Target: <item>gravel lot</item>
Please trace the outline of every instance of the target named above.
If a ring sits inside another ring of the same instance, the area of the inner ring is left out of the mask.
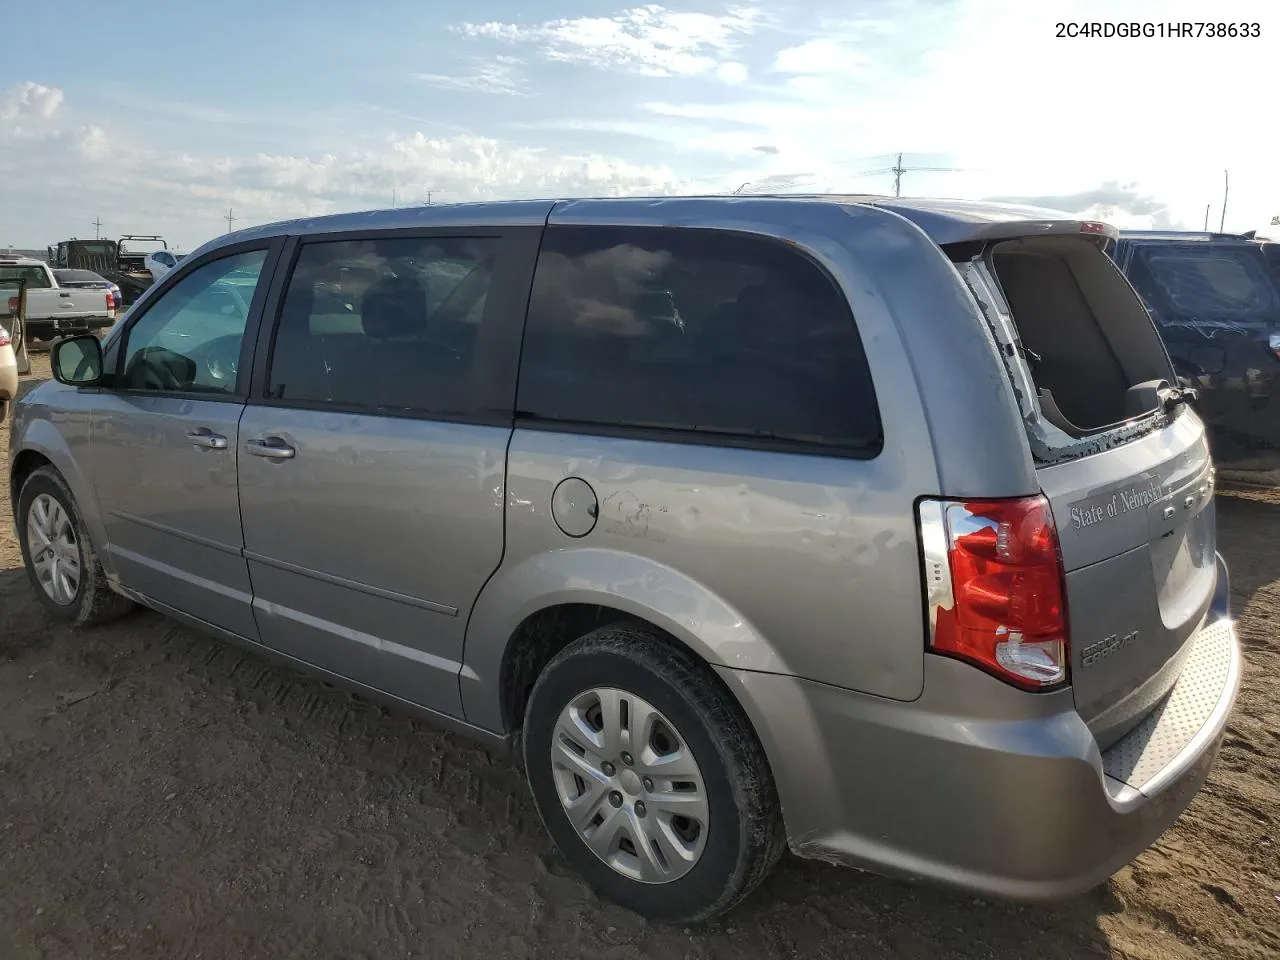
[[[7,489],[0,492],[0,912],[0,960],[114,958],[578,958],[594,960],[804,958],[1183,958],[1280,956],[1280,543],[1280,495],[1226,494],[1219,497],[1220,540],[1230,565],[1248,665],[1242,695],[1219,764],[1206,791],[1160,843],[1101,889],[1050,909],[1000,905],[790,859],[744,906],[716,924],[694,929],[660,927],[598,900],[561,864],[545,837],[512,761],[143,612],[94,631],[74,632],[51,626],[32,597],[11,525]],[[48,355],[33,357],[35,377],[48,376]]]

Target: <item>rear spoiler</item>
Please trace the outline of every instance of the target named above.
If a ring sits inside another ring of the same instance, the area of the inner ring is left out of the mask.
[[[1055,216],[1059,211],[1005,204],[964,201],[939,201],[891,198],[876,198],[863,202],[889,210],[911,221],[920,228],[939,246],[948,247],[960,244],[986,244],[1003,240],[1049,236],[1083,235],[1094,239],[1103,247],[1119,238],[1119,230],[1110,224],[1098,221]]]

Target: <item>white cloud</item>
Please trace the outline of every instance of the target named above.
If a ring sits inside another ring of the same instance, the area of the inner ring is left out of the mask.
[[[100,214],[112,232],[161,232],[183,241],[199,241],[219,231],[219,218],[232,206],[240,225],[390,205],[394,191],[402,203],[424,202],[430,192],[436,203],[520,197],[677,192],[681,178],[667,165],[629,162],[594,151],[573,152],[542,150],[473,134],[433,137],[421,132],[394,135],[371,147],[343,146],[317,154],[256,153],[209,155],[147,146],[90,126],[51,130],[43,136],[9,140],[0,154],[0,199],[10,220],[40,223],[39,235],[6,237],[6,242],[41,245],[82,231],[82,219]]]
[[[746,83],[749,77],[749,70],[744,64],[733,61],[726,61],[717,67],[715,73],[717,79],[728,85],[734,86]]]
[[[111,75],[93,81],[93,98],[29,80],[0,93],[0,206],[17,242],[42,242],[83,231],[81,220],[100,214],[118,230],[216,232],[229,204],[242,224],[388,204],[394,191],[401,202],[531,196],[715,191],[751,182],[749,190],[890,191],[894,158],[904,154],[903,193],[1036,200],[1130,226],[1202,225],[1206,202],[1219,221],[1223,167],[1232,169],[1227,229],[1265,227],[1280,210],[1280,186],[1271,167],[1280,139],[1255,92],[1280,49],[1280,36],[1269,32],[1266,0],[1219,0],[1214,19],[1262,23],[1262,38],[1058,39],[1055,23],[1119,19],[1106,0],[1066,0],[1051,12],[1017,0],[866,0],[855,19],[833,0],[811,8],[786,0],[768,6],[727,7],[724,0],[682,0],[680,11],[655,4],[603,9],[607,14],[538,21],[464,23],[425,44],[419,83],[380,88],[376,71],[343,78],[353,102],[330,106],[302,87],[286,102],[233,96],[179,104],[110,95]],[[1196,0],[1130,0],[1123,19],[1154,24],[1205,19]],[[428,88],[496,94],[485,100],[434,93]],[[413,63],[387,63],[394,76],[411,76]]]
[[[1054,9],[1010,0],[959,0],[947,4],[905,0],[896,4],[892,27],[860,21],[829,21],[772,48],[766,79],[735,100],[678,98],[642,104],[660,125],[674,117],[698,129],[681,133],[692,140],[767,143],[778,153],[757,158],[757,177],[814,171],[815,187],[891,190],[893,176],[859,177],[867,168],[885,168],[893,161],[857,162],[860,155],[905,152],[907,167],[960,167],[956,174],[907,173],[904,191],[965,196],[1075,194],[1106,183],[1136,181],[1141,193],[1167,202],[1164,221],[1199,227],[1208,202],[1217,221],[1224,167],[1233,169],[1227,229],[1255,227],[1280,210],[1280,186],[1271,169],[1280,139],[1257,98],[1249,94],[1280,50],[1278,35],[1268,31],[1267,0],[1220,0],[1213,20],[1262,23],[1262,38],[1124,38],[1068,39],[1055,37],[1057,22],[1196,22],[1206,20],[1203,5],[1192,0],[1132,0],[1120,17],[1106,0],[1077,0]],[[1150,215],[1103,207],[1139,219]]]
[[[32,118],[47,119],[52,117],[58,112],[64,97],[63,90],[30,81],[12,86],[0,93],[0,119],[11,120],[28,117]]]
[[[543,58],[564,63],[576,63],[658,77],[712,75],[730,84],[746,80],[746,68],[732,58],[741,38],[754,30],[762,18],[752,7],[733,7],[718,15],[694,12],[675,12],[654,3],[631,8],[611,17],[582,17],[553,20],[530,26],[502,22],[464,23],[455,28],[464,36],[537,46]]]
[[[488,60],[477,60],[469,72],[458,74],[422,73],[414,74],[414,78],[442,89],[515,96],[532,96],[528,81],[521,73],[523,62],[520,58],[508,56],[498,56]]]
[[[832,74],[841,75],[851,73],[868,62],[868,57],[858,52],[853,45],[841,39],[830,37],[821,37],[779,51],[775,56],[773,66],[774,71],[787,74],[804,75]]]

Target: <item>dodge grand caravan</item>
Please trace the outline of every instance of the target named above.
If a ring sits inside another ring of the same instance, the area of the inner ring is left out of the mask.
[[[534,803],[555,843],[597,891],[652,918],[685,922],[727,911],[763,879],[783,851],[1001,897],[1043,901],[1098,885],[1157,838],[1193,799],[1215,758],[1237,688],[1241,657],[1229,613],[1227,572],[1215,549],[1214,473],[1202,426],[1144,307],[1103,250],[1112,228],[1021,208],[861,197],[749,197],[498,203],[349,214],[255,228],[212,240],[151,289],[106,339],[70,338],[54,348],[54,376],[15,405],[10,478],[19,536],[35,594],[56,621],[96,623],[140,604],[433,717],[446,726],[522,751]]]

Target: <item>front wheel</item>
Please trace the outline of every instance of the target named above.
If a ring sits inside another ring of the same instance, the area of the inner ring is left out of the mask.
[[[523,758],[538,812],[562,854],[600,894],[653,920],[694,923],[721,914],[745,898],[771,871],[784,849],[785,839],[775,787],[764,752],[740,706],[707,666],[685,649],[643,624],[606,625],[574,642],[553,659],[534,686],[525,715]]]
[[[53,620],[78,626],[106,622],[134,608],[132,602],[112,591],[86,531],[74,498],[63,477],[54,468],[45,466],[35,470],[26,480],[21,489],[17,511],[19,539],[24,563],[37,598]]]

